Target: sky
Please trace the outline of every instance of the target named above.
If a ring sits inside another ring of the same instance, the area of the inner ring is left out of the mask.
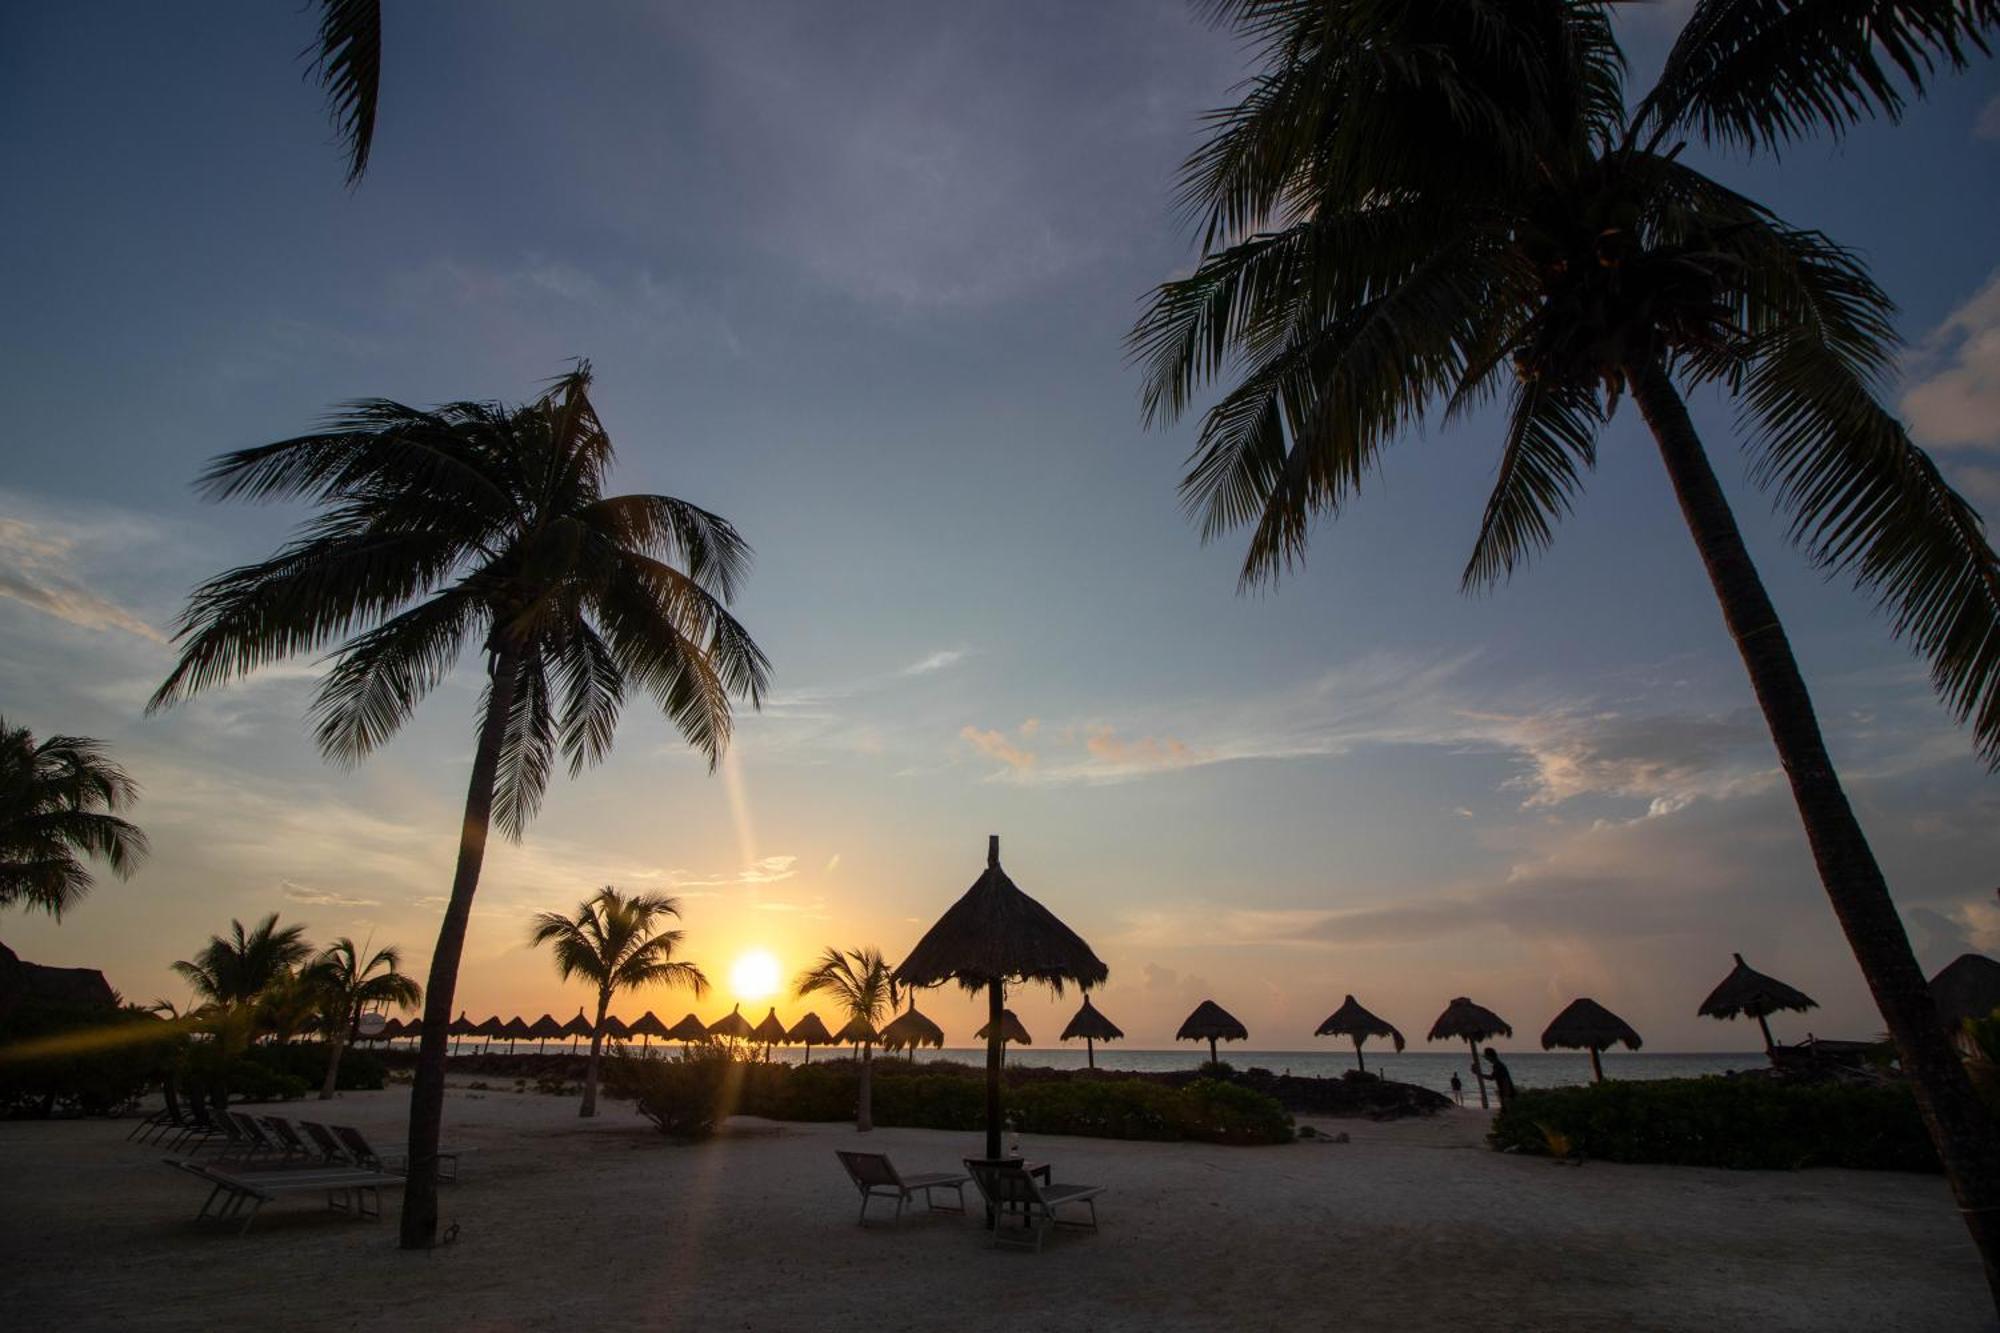
[[[1239,594],[1240,536],[1204,546],[1176,497],[1193,427],[1145,431],[1122,341],[1150,288],[1196,258],[1169,205],[1174,169],[1246,68],[1244,52],[1173,2],[388,6],[381,114],[369,174],[352,190],[299,52],[314,32],[307,7],[218,2],[200,10],[83,2],[0,10],[0,394],[0,711],[12,725],[105,738],[145,788],[136,813],[155,851],[130,882],[106,879],[64,920],[0,913],[0,937],[30,960],[101,968],[129,999],[186,998],[168,967],[239,917],[305,921],[312,937],[396,943],[421,977],[450,880],[479,680],[469,662],[391,745],[352,771],[321,761],[302,717],[319,667],[303,659],[155,717],[141,711],[171,662],[171,623],[199,580],[271,551],[299,511],[202,504],[189,483],[210,455],[299,433],[348,398],[525,400],[580,355],[619,453],[616,489],[673,493],[730,517],[758,552],[737,612],[774,661],[774,690],[713,775],[658,716],[628,707],[611,761],[555,788],[524,841],[489,854],[457,993],[471,1015],[569,1013],[588,999],[526,943],[527,920],[612,884],[681,898],[688,956],[719,983],[709,997],[644,992],[618,1011],[724,1011],[732,962],[761,947],[793,974],[826,946],[878,945],[894,962],[978,875],[992,833],[1014,880],[1082,933],[1111,969],[1097,1003],[1141,1047],[1165,1046],[1195,1003],[1212,997],[1246,1022],[1256,1048],[1298,1050],[1347,992],[1418,1039],[1451,997],[1468,994],[1511,1021],[1523,1050],[1569,998],[1592,995],[1666,1051],[1750,1049],[1756,1029],[1694,1016],[1736,951],[1821,1001],[1778,1032],[1865,1037],[1883,1029],[1817,882],[1769,741],[1652,448],[1629,409],[1609,425],[1587,493],[1546,556],[1488,595],[1457,590],[1500,443],[1492,415],[1410,434],[1277,589]],[[2000,506],[2000,77],[1990,61],[1943,83],[1905,119],[1748,163],[1689,150],[1706,170],[1861,252],[1901,308],[1900,412],[1975,504]],[[1744,471],[1728,403],[1697,394],[1693,407],[1817,698],[1830,745],[1927,968],[2000,944],[2000,801],[1969,743],[1866,597],[1809,569]],[[1636,88],[1656,69],[1684,4],[1621,16]],[[1013,1004],[1039,1041],[1052,1040],[1077,1000],[1030,990]],[[941,991],[919,1001],[963,1045],[980,1019],[964,997]]]

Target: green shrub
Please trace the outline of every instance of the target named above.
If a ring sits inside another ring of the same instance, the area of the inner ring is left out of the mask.
[[[175,1029],[148,1014],[130,1008],[108,1012],[100,1008],[30,1004],[14,1010],[0,1026],[0,1114],[40,1116],[55,1114],[103,1115],[124,1110],[169,1073],[183,1040]]]
[[[243,1062],[256,1065],[271,1073],[298,1080],[308,1089],[316,1090],[323,1085],[329,1051],[323,1041],[252,1045],[243,1054]],[[340,1091],[379,1090],[386,1085],[387,1068],[375,1052],[350,1046],[343,1053],[335,1085]],[[232,1074],[232,1087],[242,1091]]]
[[[651,1120],[663,1135],[683,1141],[696,1141],[712,1136],[718,1123],[732,1113],[740,1079],[740,1067],[723,1058],[644,1060],[615,1055],[605,1061],[601,1083],[612,1095],[633,1100],[639,1113]]]
[[[1940,1168],[1909,1089],[1900,1085],[1799,1084],[1762,1078],[1707,1078],[1621,1082],[1523,1092],[1495,1117],[1489,1140],[1496,1149],[1548,1156],[1551,1142],[1565,1142],[1572,1153],[1597,1160],[1750,1169],[1794,1169],[1817,1166],[1935,1172]]]

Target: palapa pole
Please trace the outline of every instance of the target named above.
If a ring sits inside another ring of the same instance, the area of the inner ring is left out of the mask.
[[[1212,1065],[1218,1062],[1216,1039],[1212,1034],[1208,1039],[1211,1052],[1211,1059],[1209,1063]]]
[[[1094,1070],[1094,1039],[1087,1035],[1086,1037],[1087,1057],[1087,1067]]]
[[[1485,1074],[1480,1063],[1477,1045],[1474,1039],[1468,1035],[1467,1039],[1472,1068],[1478,1087],[1482,1109],[1490,1109],[1485,1082]]]
[[[1365,1073],[1365,1058],[1363,1054],[1363,1036],[1357,1031],[1352,1037],[1357,1057],[1357,1069]]]
[[[1590,1059],[1594,1075],[1594,1081],[1600,1083],[1604,1081],[1600,1060],[1598,1047],[1592,1046],[1589,1050]]]
[[[985,1155],[990,1161],[1001,1157],[1001,1114],[1000,1077],[1004,1048],[1003,1014],[1004,1010],[1004,983],[996,976],[988,983],[989,1023],[988,1027]],[[998,835],[989,835],[988,867],[998,867]]]
[[[1766,1047],[1767,1057],[1775,1052],[1775,1043],[1765,1014],[1760,1012],[1756,1016],[1760,1026]],[[1739,963],[1742,956],[1737,955]]]

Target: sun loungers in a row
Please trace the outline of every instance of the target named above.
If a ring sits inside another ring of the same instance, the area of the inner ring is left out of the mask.
[[[836,1150],[836,1154],[861,1196],[860,1224],[866,1225],[869,1205],[875,1199],[895,1201],[894,1223],[900,1224],[904,1209],[921,1194],[927,1211],[964,1212],[963,1186],[974,1182],[984,1201],[993,1244],[1030,1247],[1039,1252],[1047,1232],[1055,1226],[1097,1230],[1095,1198],[1106,1190],[1103,1186],[1053,1185],[1046,1166],[1036,1167],[1022,1161],[965,1159],[966,1174],[943,1172],[901,1175],[885,1154]],[[1057,1208],[1079,1204],[1088,1208],[1088,1221],[1059,1218]],[[954,1208],[937,1204],[936,1192],[951,1189],[958,1200]]]

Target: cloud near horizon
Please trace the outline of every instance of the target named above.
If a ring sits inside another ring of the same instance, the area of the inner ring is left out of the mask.
[[[1916,379],[1905,391],[1899,404],[1918,443],[1939,449],[2000,450],[2000,271],[1995,271],[1974,294],[1965,300],[1919,343],[1909,359],[1909,372]]]

